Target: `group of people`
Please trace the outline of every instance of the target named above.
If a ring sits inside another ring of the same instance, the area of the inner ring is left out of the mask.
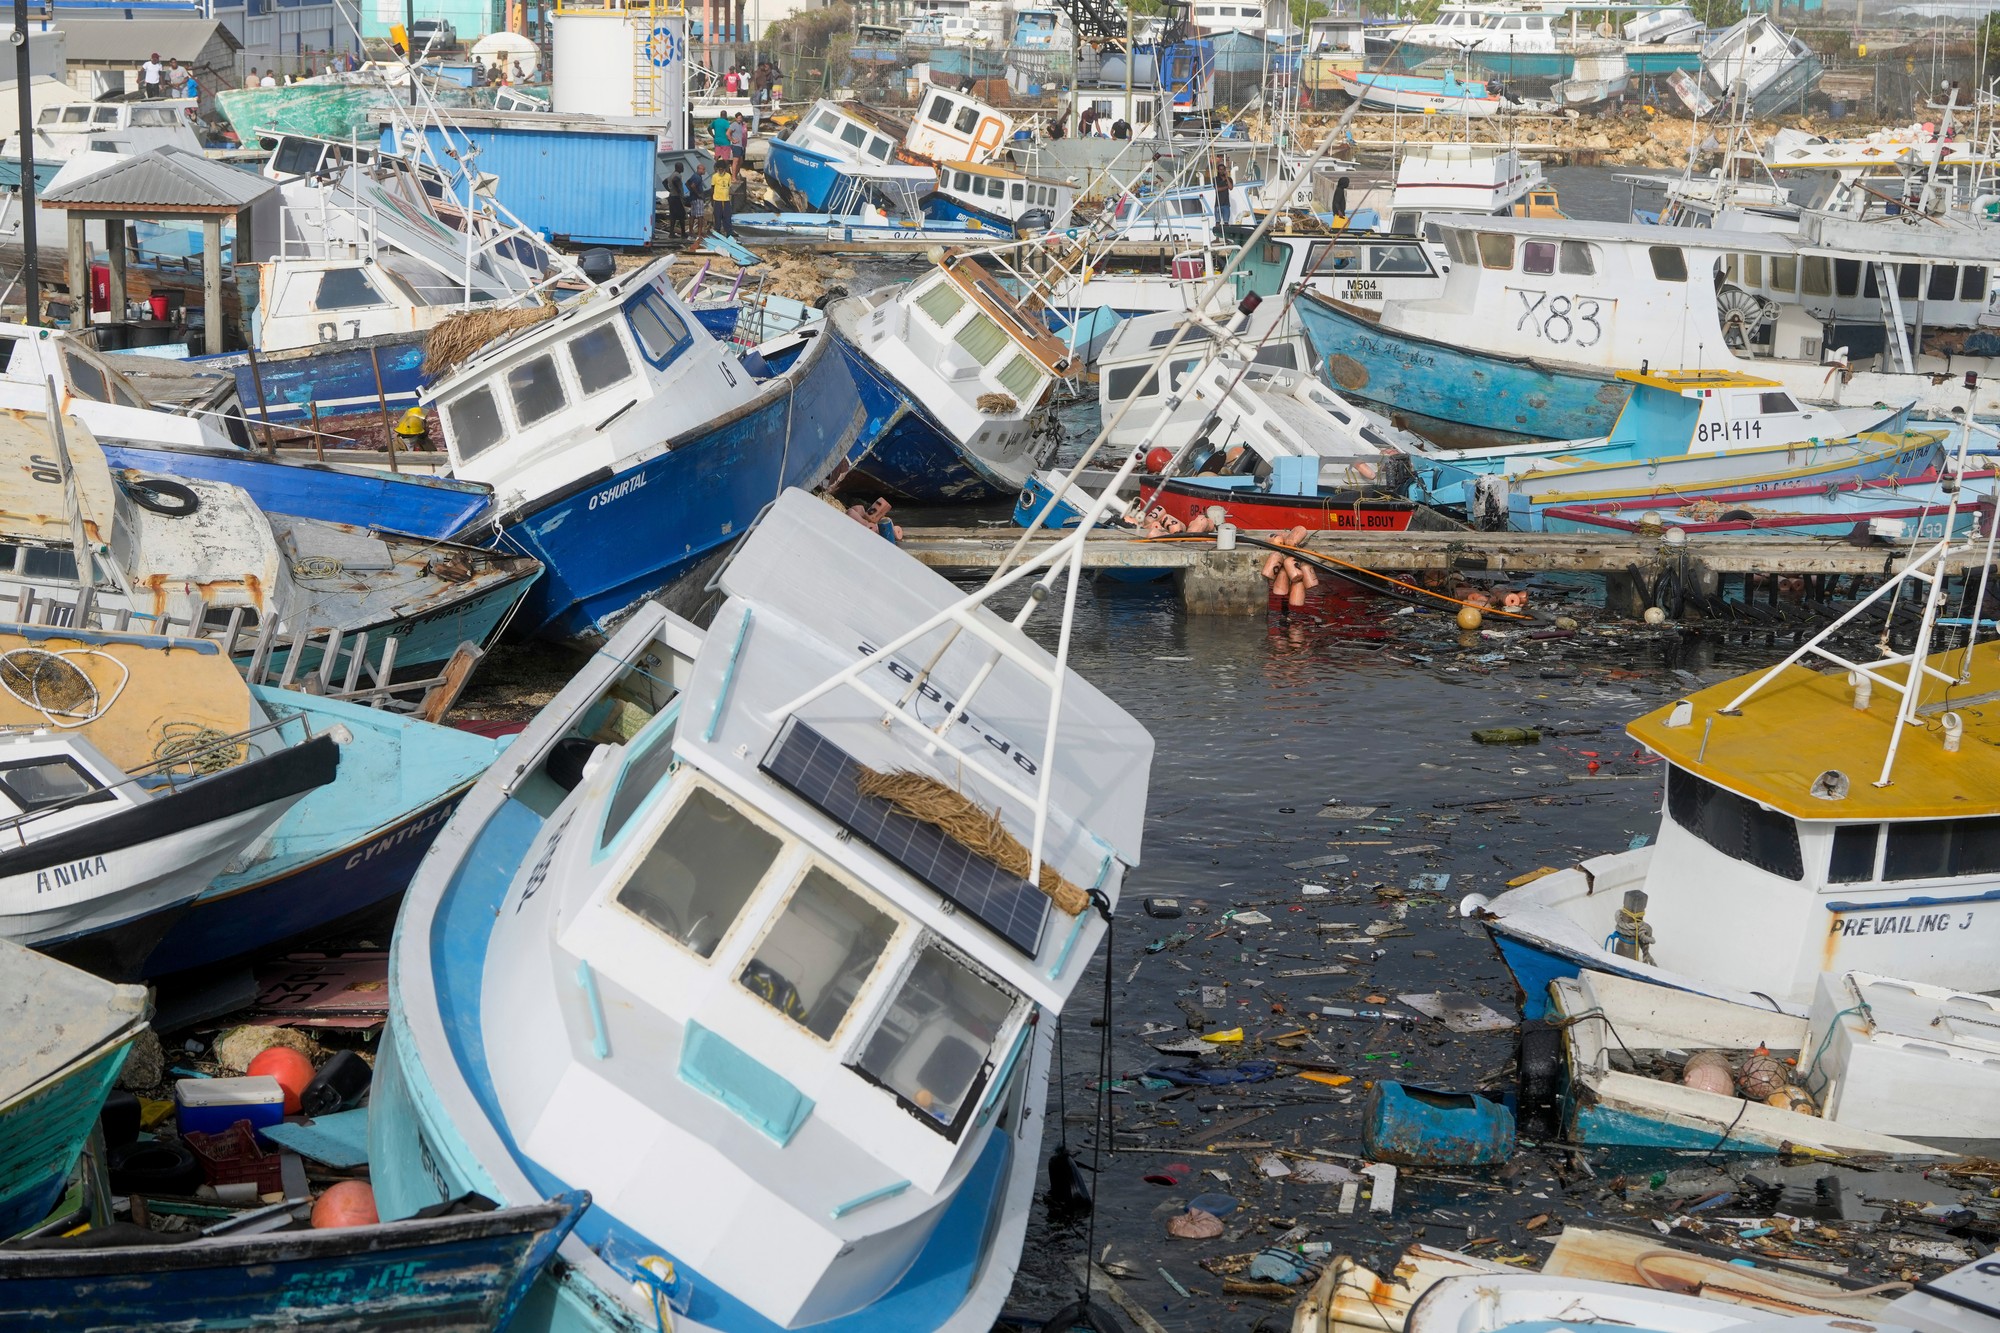
[[[782,93],[776,66],[770,60],[760,60],[754,70],[743,68],[732,68],[722,75],[720,81],[724,95],[729,97],[748,96],[752,98],[753,104],[761,108],[779,101]]]
[[[731,237],[735,235],[733,220],[735,213],[747,201],[747,186],[740,157],[725,158],[718,145],[716,167],[712,176],[705,178],[698,164],[690,175],[679,163],[675,165],[666,185],[669,237],[697,242],[711,232]]]
[[[198,82],[192,69],[184,66],[177,58],[162,66],[160,54],[154,51],[140,67],[141,90],[144,97],[149,100],[175,97],[196,98],[199,94]]]
[[[1132,136],[1132,126],[1123,117],[1114,119],[1094,106],[1088,106],[1078,115],[1077,132],[1080,137],[1106,137],[1117,140],[1129,140]],[[1049,122],[1048,135],[1051,140],[1059,140],[1067,136],[1067,112],[1060,112]]]
[[[476,87],[485,86],[502,87],[525,82],[528,77],[519,59],[511,62],[511,71],[503,62],[500,56],[495,53],[489,66],[482,66],[475,58],[472,71],[472,85]]]

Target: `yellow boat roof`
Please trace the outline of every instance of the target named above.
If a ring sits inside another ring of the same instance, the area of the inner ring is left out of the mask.
[[[1867,710],[1856,710],[1844,670],[1824,674],[1802,666],[1787,667],[1731,717],[1720,712],[1762,672],[1733,679],[1686,696],[1693,707],[1686,726],[1668,726],[1675,705],[1646,714],[1629,725],[1628,734],[1665,759],[1729,790],[1802,820],[1926,819],[1994,814],[2000,807],[2000,643],[1985,641],[1976,646],[1969,680],[1948,693],[1935,683],[1923,693],[1918,725],[1905,729],[1890,786],[1876,788],[1900,699],[1894,691],[1876,687]],[[1816,780],[1831,769],[1848,777],[1846,796],[1828,800],[1813,793]],[[1943,749],[1941,717],[1949,709],[1965,724],[1961,747],[1956,753]],[[1931,665],[1956,677],[1962,664],[1960,649],[1931,655]],[[1903,681],[1908,672],[1901,667],[1878,670],[1885,679]]]
[[[0,655],[25,648],[66,655],[68,662],[92,681],[104,703],[101,713],[82,727],[80,733],[127,771],[150,765],[162,756],[164,743],[203,728],[235,736],[253,724],[251,691],[230,659],[211,644],[182,644],[170,649],[145,636],[102,632],[74,639],[57,630],[0,633]],[[9,690],[0,690],[0,731],[28,731],[49,727],[48,719]]]
[[[1676,370],[1642,371],[1622,370],[1617,372],[1617,379],[1677,393],[1725,388],[1768,388],[1781,387],[1778,381],[1731,370]]]

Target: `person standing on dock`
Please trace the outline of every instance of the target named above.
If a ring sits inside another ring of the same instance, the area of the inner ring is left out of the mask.
[[[158,52],[153,52],[146,61],[142,62],[140,70],[144,98],[151,100],[159,99],[163,95],[162,84],[163,70]]]
[[[698,244],[708,233],[709,184],[704,178],[698,164],[687,185],[687,203],[692,226],[692,240]]]
[[[734,237],[732,207],[731,202],[734,177],[731,165],[719,163],[713,181],[712,192],[713,230],[725,236]]]
[[[1215,158],[1213,177],[1216,198],[1215,203],[1216,226],[1221,226],[1228,223],[1230,211],[1230,197],[1233,186],[1233,180],[1224,159],[1219,155]]]
[[[719,112],[709,125],[714,156],[718,163],[729,160],[732,147],[730,137],[731,122],[725,113]]]
[[[750,130],[744,113],[737,113],[728,133],[733,158],[739,165],[747,162],[747,146]]]
[[[687,184],[681,164],[676,164],[666,186],[668,209],[668,235],[675,239],[686,239],[688,232]]]

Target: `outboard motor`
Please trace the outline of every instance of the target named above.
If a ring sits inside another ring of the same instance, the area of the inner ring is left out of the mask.
[[[615,274],[615,264],[613,254],[607,249],[599,247],[583,251],[578,257],[578,266],[584,277],[592,283],[602,283],[608,281]]]

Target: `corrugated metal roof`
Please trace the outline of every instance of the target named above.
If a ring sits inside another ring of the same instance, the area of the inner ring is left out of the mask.
[[[52,207],[114,209],[133,212],[148,209],[241,209],[277,189],[275,183],[258,175],[172,147],[161,147],[123,161],[83,180],[55,187],[42,195],[39,202]]]
[[[217,33],[231,50],[242,50],[242,45],[221,21],[192,18],[135,18],[112,20],[80,20],[65,16],[59,24],[65,36],[65,58],[72,63],[129,63],[136,65],[156,51],[164,61],[179,59],[185,63],[198,60]]]

